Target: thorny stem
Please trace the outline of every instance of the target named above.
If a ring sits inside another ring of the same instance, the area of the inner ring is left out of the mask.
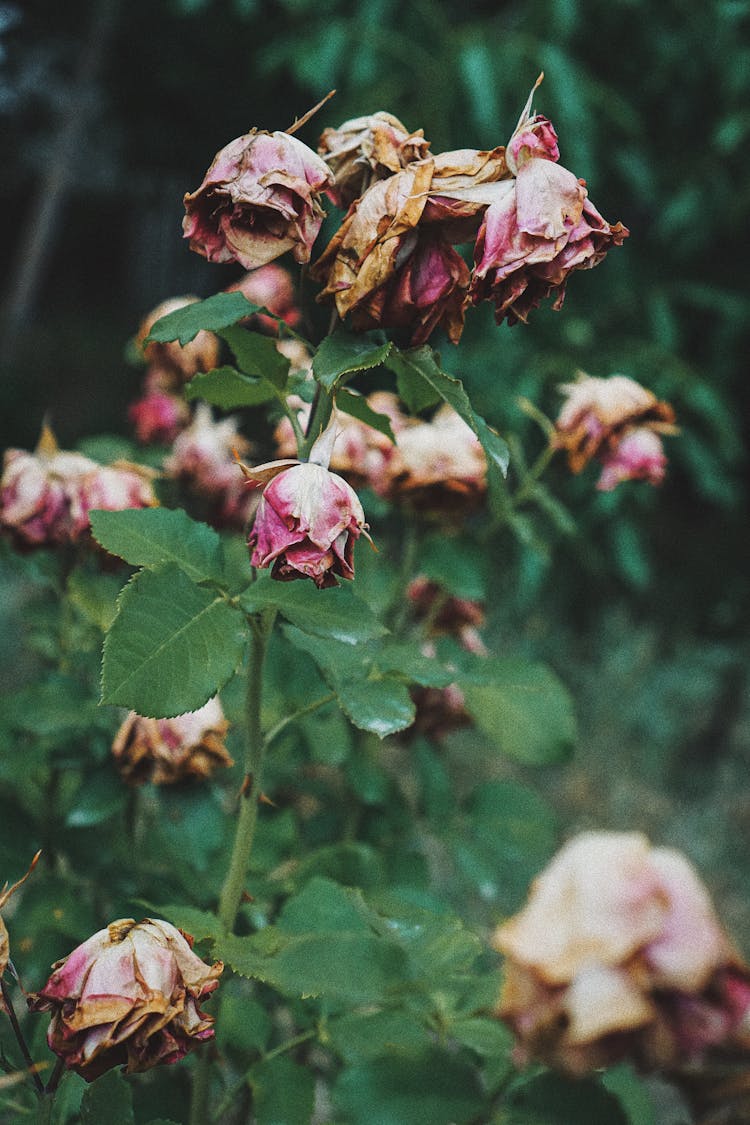
[[[266,649],[275,617],[275,610],[249,619],[251,634],[251,649],[247,672],[246,711],[246,749],[244,766],[245,770],[232,854],[220,895],[218,915],[222,928],[228,932],[233,930],[244,890],[256,826],[263,760],[267,743],[261,730],[261,712],[263,667]],[[210,1060],[208,1052],[204,1050],[196,1063],[189,1125],[204,1125],[208,1119]]]
[[[11,997],[4,980],[0,979],[0,985],[4,1006],[8,1016],[21,1053],[37,1091],[40,1095],[44,1093],[44,1087],[37,1071],[37,1067],[32,1058],[14,1009]]]

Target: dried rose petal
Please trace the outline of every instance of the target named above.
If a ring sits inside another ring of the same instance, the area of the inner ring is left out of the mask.
[[[231,766],[233,762],[224,744],[228,725],[218,698],[213,698],[199,710],[169,719],[150,719],[131,712],[120,727],[113,743],[112,754],[124,779],[133,784],[141,784],[147,780],[155,784],[171,784],[188,779],[206,779],[218,768]]]

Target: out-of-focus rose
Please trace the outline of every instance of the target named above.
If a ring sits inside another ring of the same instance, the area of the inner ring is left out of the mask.
[[[645,480],[654,486],[662,483],[666,469],[666,458],[660,436],[651,429],[644,427],[635,427],[625,432],[614,449],[607,450],[602,457],[603,470],[596,488],[601,491],[611,491],[620,483],[627,480]]]
[[[213,1018],[200,1010],[198,1003],[216,989],[223,967],[221,961],[208,966],[192,950],[192,939],[165,921],[148,919],[136,924],[133,919],[120,919],[101,930],[52,967],[54,971],[44,988],[28,1000],[32,1011],[53,1011],[47,1038],[50,1048],[73,1070],[89,1082],[113,1067],[123,1065],[127,1073],[148,1070],[156,1065],[174,1063],[205,1040],[213,1037]]]
[[[21,549],[76,542],[88,533],[90,509],[116,510],[154,506],[156,502],[152,484],[154,473],[145,467],[121,461],[105,467],[78,453],[61,451],[50,431],[45,428],[35,453],[14,449],[6,451],[3,474],[0,480],[0,525],[10,533]]]
[[[22,885],[32,872],[42,852],[37,852],[32,861],[26,874],[10,887],[6,882],[0,891],[0,911],[4,907],[16,890]],[[0,979],[3,975],[8,963],[10,953],[8,931],[0,913]],[[0,993],[0,1012],[6,1011],[3,997]]]
[[[154,342],[144,343],[155,323],[163,317],[198,301],[198,296],[173,297],[162,302],[149,312],[143,320],[136,336],[136,343],[142,348],[144,356],[151,369],[148,376],[153,386],[163,390],[176,389],[198,372],[208,371],[217,366],[219,358],[219,339],[212,333],[201,330],[189,344],[181,345],[175,341],[164,343]]]
[[[279,339],[276,344],[277,350],[289,360],[292,372],[299,371],[307,372],[312,379],[312,356],[309,350],[303,342],[292,338]]]
[[[579,1074],[629,1056],[640,1066],[659,1067],[702,1056],[708,1048],[730,1040],[750,1046],[750,975],[720,925],[706,889],[685,857],[670,848],[652,848],[640,833],[587,832],[568,842],[534,883],[527,903],[520,913],[496,930],[492,944],[507,957],[506,976],[497,1011],[518,1036],[518,1062],[539,1059]]]
[[[173,442],[190,418],[189,408],[182,398],[164,391],[151,391],[131,404],[128,410],[128,418],[134,429],[137,440],[144,444],[168,444]]]
[[[211,261],[220,262],[237,261],[250,271],[264,265],[291,249],[297,262],[307,262],[324,216],[318,195],[332,184],[332,175],[325,162],[298,139],[283,132],[254,131],[234,140],[218,152],[198,189],[184,196],[186,214],[183,223],[184,236],[190,239],[190,247]]]
[[[478,632],[486,620],[482,604],[478,601],[448,594],[439,584],[423,576],[419,576],[410,582],[405,594],[411,603],[416,619],[427,624],[430,636],[454,635],[466,650],[479,655],[487,655],[487,650]]]
[[[292,464],[280,460],[244,472],[251,481],[266,481],[248,541],[251,552],[251,565],[260,568],[272,567],[271,576],[283,581],[310,577],[320,589],[337,585],[337,577],[354,578],[353,555],[354,541],[367,531],[363,510],[356,493],[345,480],[322,465],[311,462]]]
[[[389,467],[392,475],[386,490],[387,495],[405,499],[421,508],[449,513],[457,510],[464,511],[480,502],[486,490],[486,458],[476,435],[451,407],[444,403],[429,422],[415,421],[405,426],[397,435],[397,458]]]
[[[327,194],[338,207],[347,208],[373,182],[397,173],[408,164],[427,156],[430,145],[424,138],[422,129],[411,134],[398,118],[383,110],[374,114],[348,120],[338,127],[324,130],[317,148],[334,175],[334,182],[328,189]]]
[[[112,746],[112,753],[122,776],[128,783],[139,784],[150,781],[156,784],[171,784],[188,779],[206,779],[218,768],[231,766],[234,762],[227,751],[224,740],[229,725],[225,719],[219,699],[215,697],[198,710],[169,719],[150,719],[131,711],[119,729]]]
[[[176,438],[171,453],[164,463],[165,471],[185,484],[209,506],[205,517],[219,526],[243,527],[254,511],[257,499],[246,486],[233,454],[248,451],[249,443],[237,430],[236,419],[229,417],[215,422],[209,405],[199,402],[192,423]]]
[[[607,378],[598,378],[579,373],[578,381],[559,387],[566,399],[556,423],[553,445],[566,451],[570,470],[579,473],[593,457],[605,466],[597,488],[605,491],[613,489],[620,481],[630,479],[645,479],[656,485],[663,479],[666,461],[658,434],[675,434],[674,411],[668,403],[657,400],[654,394],[632,379],[618,375]]]
[[[277,263],[270,263],[249,272],[232,285],[227,288],[227,292],[240,291],[251,303],[265,307],[291,327],[298,325],[301,319],[301,311],[296,304],[294,286],[289,272]],[[278,334],[278,323],[272,318],[259,313],[250,319],[269,334]]]
[[[620,222],[612,226],[604,220],[588,198],[585,183],[558,163],[559,155],[555,130],[546,118],[532,115],[531,104],[535,86],[505,152],[505,159],[513,178],[504,182],[500,194],[485,212],[475,247],[475,265],[470,293],[475,304],[485,299],[493,299],[497,324],[507,318],[509,323],[526,322],[529,312],[554,293],[553,309],[559,310],[564,300],[566,282],[571,271],[596,267],[613,245],[620,245],[629,232]]]

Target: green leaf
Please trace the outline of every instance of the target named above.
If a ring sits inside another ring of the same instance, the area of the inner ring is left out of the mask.
[[[601,1077],[602,1085],[617,1098],[627,1117],[628,1125],[657,1125],[656,1108],[649,1089],[628,1064],[623,1064],[605,1071]]]
[[[116,613],[116,603],[121,587],[121,580],[110,574],[91,573],[78,569],[71,574],[68,581],[67,593],[71,602],[86,620],[104,632],[109,628]]]
[[[126,791],[121,781],[111,767],[107,765],[85,775],[66,817],[66,825],[75,828],[87,828],[101,824],[125,808]]]
[[[484,1107],[484,1098],[477,1073],[467,1062],[445,1050],[434,1048],[417,1053],[396,1053],[355,1064],[343,1072],[334,1089],[334,1103],[349,1125],[463,1125],[478,1118]]]
[[[509,1056],[514,1044],[514,1037],[510,1030],[498,1020],[481,1017],[470,1017],[453,1021],[450,1025],[451,1036],[483,1057],[507,1056],[509,1070],[513,1067]]]
[[[313,360],[313,372],[316,379],[327,390],[332,390],[343,377],[361,371],[377,367],[384,363],[393,349],[392,343],[373,344],[365,335],[352,333],[344,329],[340,329],[323,340]]]
[[[384,634],[387,630],[365,602],[345,586],[319,590],[311,583],[301,581],[285,583],[264,576],[259,578],[241,595],[240,602],[246,613],[255,613],[267,608],[276,608],[282,616],[302,630],[319,636],[332,638],[350,645]]]
[[[261,307],[250,303],[240,292],[233,292],[216,294],[202,301],[194,302],[162,317],[153,326],[145,342],[169,342],[177,340],[182,345],[189,343],[201,330],[216,331],[226,328],[260,311]]]
[[[90,699],[81,684],[72,678],[58,673],[53,673],[47,679],[3,698],[3,723],[12,729],[27,731],[38,736],[61,734],[66,731],[88,731],[96,718],[97,709],[95,701]]]
[[[570,695],[556,675],[544,665],[517,661],[488,661],[486,669],[487,676],[492,680],[481,685],[460,681],[465,695],[466,706],[477,726],[503,753],[526,764],[539,765],[560,760],[568,754],[576,738],[576,724]]]
[[[357,1062],[361,1059],[373,1059],[395,1050],[400,1051],[419,1052],[429,1046],[428,1032],[415,1016],[400,1009],[386,1009],[374,1012],[355,1012],[347,1013],[330,1023],[328,1029],[333,1046],[347,1062]]]
[[[268,381],[276,389],[283,390],[288,380],[290,361],[278,349],[276,339],[239,326],[225,328],[220,334],[230,347],[241,371],[248,376],[256,376]]]
[[[427,536],[419,548],[419,571],[426,577],[437,583],[454,596],[482,602],[487,597],[488,563],[486,554],[478,549],[477,545],[466,537],[448,536],[443,533]]]
[[[392,350],[385,364],[395,372],[400,381],[407,381],[412,389],[420,379],[430,388],[436,398],[441,399],[451,406],[475,433],[481,444],[487,458],[489,472],[495,471],[504,477],[507,472],[509,460],[509,451],[505,441],[489,427],[483,418],[474,411],[461,381],[440,369],[435,352],[427,344],[407,351]]]
[[[273,1029],[271,1018],[262,1005],[247,994],[250,987],[247,983],[236,978],[222,985],[221,1004],[221,1017],[217,1022],[216,1031],[217,1043],[221,1051],[249,1053],[266,1051]]]
[[[171,564],[154,571],[142,570],[125,588],[119,600],[118,613],[105,639],[102,678],[102,703],[121,705],[149,717],[170,717],[200,708],[230,679],[242,661],[246,640],[246,629],[242,613],[210,590],[195,585],[179,566]]]
[[[381,1002],[397,994],[409,979],[407,959],[402,948],[392,940],[369,933],[339,931],[333,941],[331,933],[311,933],[289,936],[274,928],[269,927],[250,937],[224,936],[217,940],[213,952],[241,975],[263,981],[287,996],[303,998],[320,997],[330,1004],[352,1005]]]
[[[627,1120],[617,1099],[607,1092],[600,1083],[592,1079],[575,1079],[566,1077],[561,1074],[545,1073],[520,1084],[509,1096],[509,1116],[514,1125],[604,1125],[627,1125]]]
[[[134,1118],[131,1089],[118,1070],[111,1070],[86,1087],[81,1104],[81,1117],[82,1125],[101,1125],[105,1122],[109,1125],[133,1125]]]
[[[314,1108],[315,1076],[311,1069],[300,1066],[287,1057],[282,1055],[256,1064],[248,1073],[247,1079],[253,1091],[253,1116],[257,1125],[309,1125]]]
[[[206,524],[194,521],[181,509],[150,508],[115,511],[91,511],[91,524],[94,537],[109,553],[122,558],[132,565],[152,568],[167,563],[176,563],[186,575],[197,582],[207,579],[221,579],[223,572],[223,551],[220,535]]]
[[[369,911],[359,891],[343,887],[329,879],[318,876],[312,878],[301,891],[288,899],[280,915],[277,925],[279,929],[288,934],[353,932],[369,932]]]
[[[391,426],[390,418],[386,415],[374,411],[363,395],[356,394],[346,389],[341,389],[336,397],[336,405],[343,412],[348,414],[383,434],[395,444],[396,439]]]
[[[330,687],[336,694],[339,705],[356,727],[376,734],[381,738],[406,728],[414,721],[415,709],[407,687],[401,679],[392,675],[382,674],[373,666],[376,649],[368,645],[349,646],[333,640],[314,637],[290,627],[285,627],[284,633],[296,647],[307,653],[316,661]]]
[[[189,401],[199,398],[224,410],[255,406],[272,400],[276,395],[274,387],[265,379],[244,375],[231,366],[223,366],[204,373],[196,374],[186,385],[184,389],[185,398]]]

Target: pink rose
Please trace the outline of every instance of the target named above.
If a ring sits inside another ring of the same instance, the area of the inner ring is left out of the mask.
[[[256,499],[246,486],[234,456],[249,449],[248,440],[238,432],[236,420],[231,416],[215,422],[210,406],[199,402],[192,423],[176,438],[171,452],[164,464],[166,473],[183,481],[195,495],[205,501],[210,508],[205,517],[219,526],[244,527],[255,507]]]
[[[664,477],[666,462],[659,434],[676,434],[673,409],[668,403],[657,400],[654,394],[629,377],[616,375],[606,378],[597,378],[580,373],[576,382],[559,387],[566,399],[555,426],[553,446],[566,451],[570,470],[578,474],[593,457],[605,467],[597,487],[607,492],[625,479],[643,479],[658,485]]]
[[[511,1025],[519,1041],[519,1060],[537,1058],[579,1074],[630,1056],[641,1065],[663,1066],[703,1055],[707,1048],[723,1041],[747,1039],[743,1023],[750,1009],[750,974],[720,925],[709,896],[693,868],[681,854],[669,848],[654,848],[638,833],[587,832],[568,842],[533,884],[526,907],[496,930],[492,944],[507,957],[506,975],[497,1013]]]
[[[420,508],[448,514],[463,514],[467,509],[480,503],[486,491],[486,460],[482,447],[473,431],[448,404],[443,404],[429,421],[411,420],[397,435],[397,456],[388,466],[389,477],[384,494],[406,500]]]
[[[550,295],[555,295],[553,308],[559,310],[563,303],[568,275],[575,270],[592,268],[604,259],[611,245],[620,245],[629,232],[620,223],[610,226],[591,203],[584,182],[557,163],[559,155],[555,130],[546,118],[531,115],[531,96],[505,152],[505,159],[513,178],[503,183],[501,192],[485,213],[475,246],[475,266],[470,293],[474,304],[486,299],[494,299],[496,322],[526,322],[529,312]]]
[[[289,326],[294,327],[299,324],[302,314],[296,303],[294,287],[291,277],[288,271],[276,263],[270,263],[255,270],[251,270],[235,283],[227,288],[226,292],[240,291],[251,303],[263,306]],[[268,333],[274,335],[278,334],[278,323],[274,319],[263,314],[257,314],[249,320]]]
[[[318,464],[306,463],[286,467],[280,462],[281,467],[265,485],[248,543],[252,550],[251,564],[259,568],[272,567],[272,577],[282,581],[310,577],[320,589],[337,585],[336,576],[350,579],[354,577],[353,558],[354,542],[367,528],[362,507],[354,490],[339,476]],[[261,466],[256,473],[271,467]]]
[[[128,418],[135,431],[137,440],[144,444],[169,444],[174,440],[187,423],[190,416],[189,410],[184,400],[168,392],[155,390],[147,393],[128,407]]]
[[[217,154],[198,190],[184,196],[186,214],[183,223],[184,236],[190,239],[190,247],[211,261],[221,262],[236,261],[249,270],[265,265],[291,249],[297,262],[307,262],[324,216],[318,195],[332,184],[332,176],[326,163],[298,139],[285,133],[253,131],[234,140]]]
[[[78,453],[60,451],[50,431],[45,429],[35,453],[13,449],[6,451],[3,476],[0,480],[0,525],[10,532],[20,548],[51,546],[79,541],[89,531],[89,511],[96,508],[116,510],[154,506],[156,502],[152,482],[154,473],[145,467],[123,462],[104,467]]]
[[[122,919],[99,931],[54,966],[54,971],[44,988],[28,1000],[32,1011],[53,1011],[47,1038],[50,1048],[73,1070],[90,1082],[112,1067],[124,1065],[127,1073],[147,1070],[156,1065],[174,1063],[205,1040],[213,1037],[213,1018],[200,1010],[198,1002],[216,989],[223,967],[221,961],[209,966],[191,951],[192,939],[165,921],[147,919],[137,924],[131,919]]]
[[[147,780],[155,784],[171,784],[187,779],[207,779],[218,767],[230,767],[233,763],[224,743],[228,725],[218,698],[213,698],[199,710],[168,719],[152,719],[130,712],[118,731],[112,746],[112,754],[124,779],[133,784],[141,784]]]

